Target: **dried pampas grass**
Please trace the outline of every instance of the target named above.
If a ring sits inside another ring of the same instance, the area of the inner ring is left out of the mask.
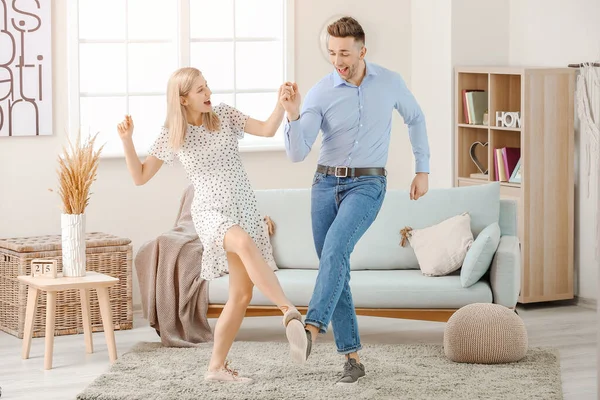
[[[92,184],[96,179],[99,157],[104,145],[101,146],[98,150],[94,151],[94,145],[98,134],[88,137],[83,144],[79,132],[75,145],[68,138],[68,147],[63,146],[63,152],[58,158],[59,167],[57,171],[59,179],[59,187],[58,192],[62,202],[62,212],[65,214],[83,214],[89,203],[91,193],[90,188]]]

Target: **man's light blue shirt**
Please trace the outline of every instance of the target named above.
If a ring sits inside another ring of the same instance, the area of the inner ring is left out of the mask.
[[[430,154],[425,119],[422,111],[400,74],[366,61],[366,74],[359,87],[342,79],[336,70],[329,74],[309,90],[304,100],[299,120],[286,123],[284,133],[286,150],[289,158],[294,162],[303,161],[310,151],[320,130],[323,132],[321,149],[318,163],[327,166],[370,167],[385,167],[387,162],[393,109],[397,110],[408,127],[409,138],[411,143],[416,164],[415,172],[429,172],[429,162]]]

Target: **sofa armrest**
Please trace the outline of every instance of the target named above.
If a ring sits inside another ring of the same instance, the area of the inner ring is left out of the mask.
[[[517,302],[520,291],[521,277],[521,253],[519,239],[515,236],[501,236],[499,245],[492,261],[490,272],[490,282],[493,295],[493,302],[510,308],[515,307]]]

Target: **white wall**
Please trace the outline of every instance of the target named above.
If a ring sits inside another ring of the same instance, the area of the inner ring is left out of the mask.
[[[507,64],[509,55],[509,31],[508,27],[509,5],[505,2],[473,0],[420,0],[413,1],[411,6],[412,44],[412,86],[414,94],[418,98],[427,117],[428,128],[431,139],[432,171],[430,182],[432,187],[448,187],[453,185],[454,149],[453,133],[454,107],[454,66],[475,64],[480,65]]]
[[[516,65],[565,66],[571,63],[600,60],[600,2],[596,0],[580,0],[568,2],[560,0],[510,0],[510,63]],[[594,222],[596,205],[593,197],[587,198],[585,189],[585,177],[582,160],[583,149],[577,130],[576,134],[577,150],[576,169],[577,173],[576,180],[575,261],[575,294],[586,299],[598,299],[598,261],[594,260],[595,232]],[[597,183],[592,182],[592,195],[597,189]]]
[[[509,60],[509,41],[510,35],[509,18],[510,12],[509,3],[505,1],[489,0],[452,0],[452,59],[453,65],[506,65]]]
[[[46,189],[56,186],[56,158],[66,138],[65,134],[68,124],[67,101],[66,0],[54,0],[53,5],[53,69],[54,135],[49,137],[0,138],[0,237],[24,236],[60,233],[60,204],[56,195]],[[320,54],[318,37],[321,27],[330,16],[345,13],[352,15],[363,24],[367,35],[368,59],[401,73],[409,85],[411,80],[410,41],[410,0],[378,0],[366,8],[364,1],[341,1],[297,0],[295,13],[296,37],[296,79],[303,94],[319,79],[331,70]],[[182,169],[164,167],[151,182],[142,187],[135,187],[130,179],[123,159],[109,159],[101,162],[87,214],[87,231],[104,231],[132,239],[135,251],[143,243],[155,237],[172,226],[179,204],[179,197],[188,183]],[[284,152],[246,153],[242,156],[254,188],[276,188],[309,187],[316,162],[319,145],[303,163],[294,164],[289,162]],[[389,188],[408,188],[414,172],[414,163],[406,130],[396,113],[394,121],[389,163]],[[137,282],[134,271],[134,304],[140,304]]]
[[[487,0],[452,0],[452,35],[451,46],[452,66],[473,65],[507,65],[509,57],[509,3],[505,1]],[[452,116],[452,126],[454,127],[456,95],[454,91],[455,84],[454,73],[452,73],[452,100],[451,104]],[[453,140],[452,150],[456,144]]]
[[[430,139],[431,160],[430,187],[447,187],[452,186],[453,145],[452,138],[452,71],[451,48],[451,21],[452,15],[450,2],[443,0],[421,0],[411,2],[411,25],[412,47],[411,55],[412,69],[411,73],[413,93],[418,100],[425,115]]]

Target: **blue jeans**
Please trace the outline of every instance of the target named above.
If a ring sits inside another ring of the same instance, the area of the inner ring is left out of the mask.
[[[350,256],[356,244],[375,219],[382,205],[387,186],[387,178],[383,176],[368,176],[339,178],[317,172],[313,180],[311,202],[311,213],[314,244],[320,261],[317,279],[306,317],[305,322],[318,328],[320,333],[325,333],[331,321],[338,354],[349,354],[362,349],[355,310],[349,283],[350,279]]]

